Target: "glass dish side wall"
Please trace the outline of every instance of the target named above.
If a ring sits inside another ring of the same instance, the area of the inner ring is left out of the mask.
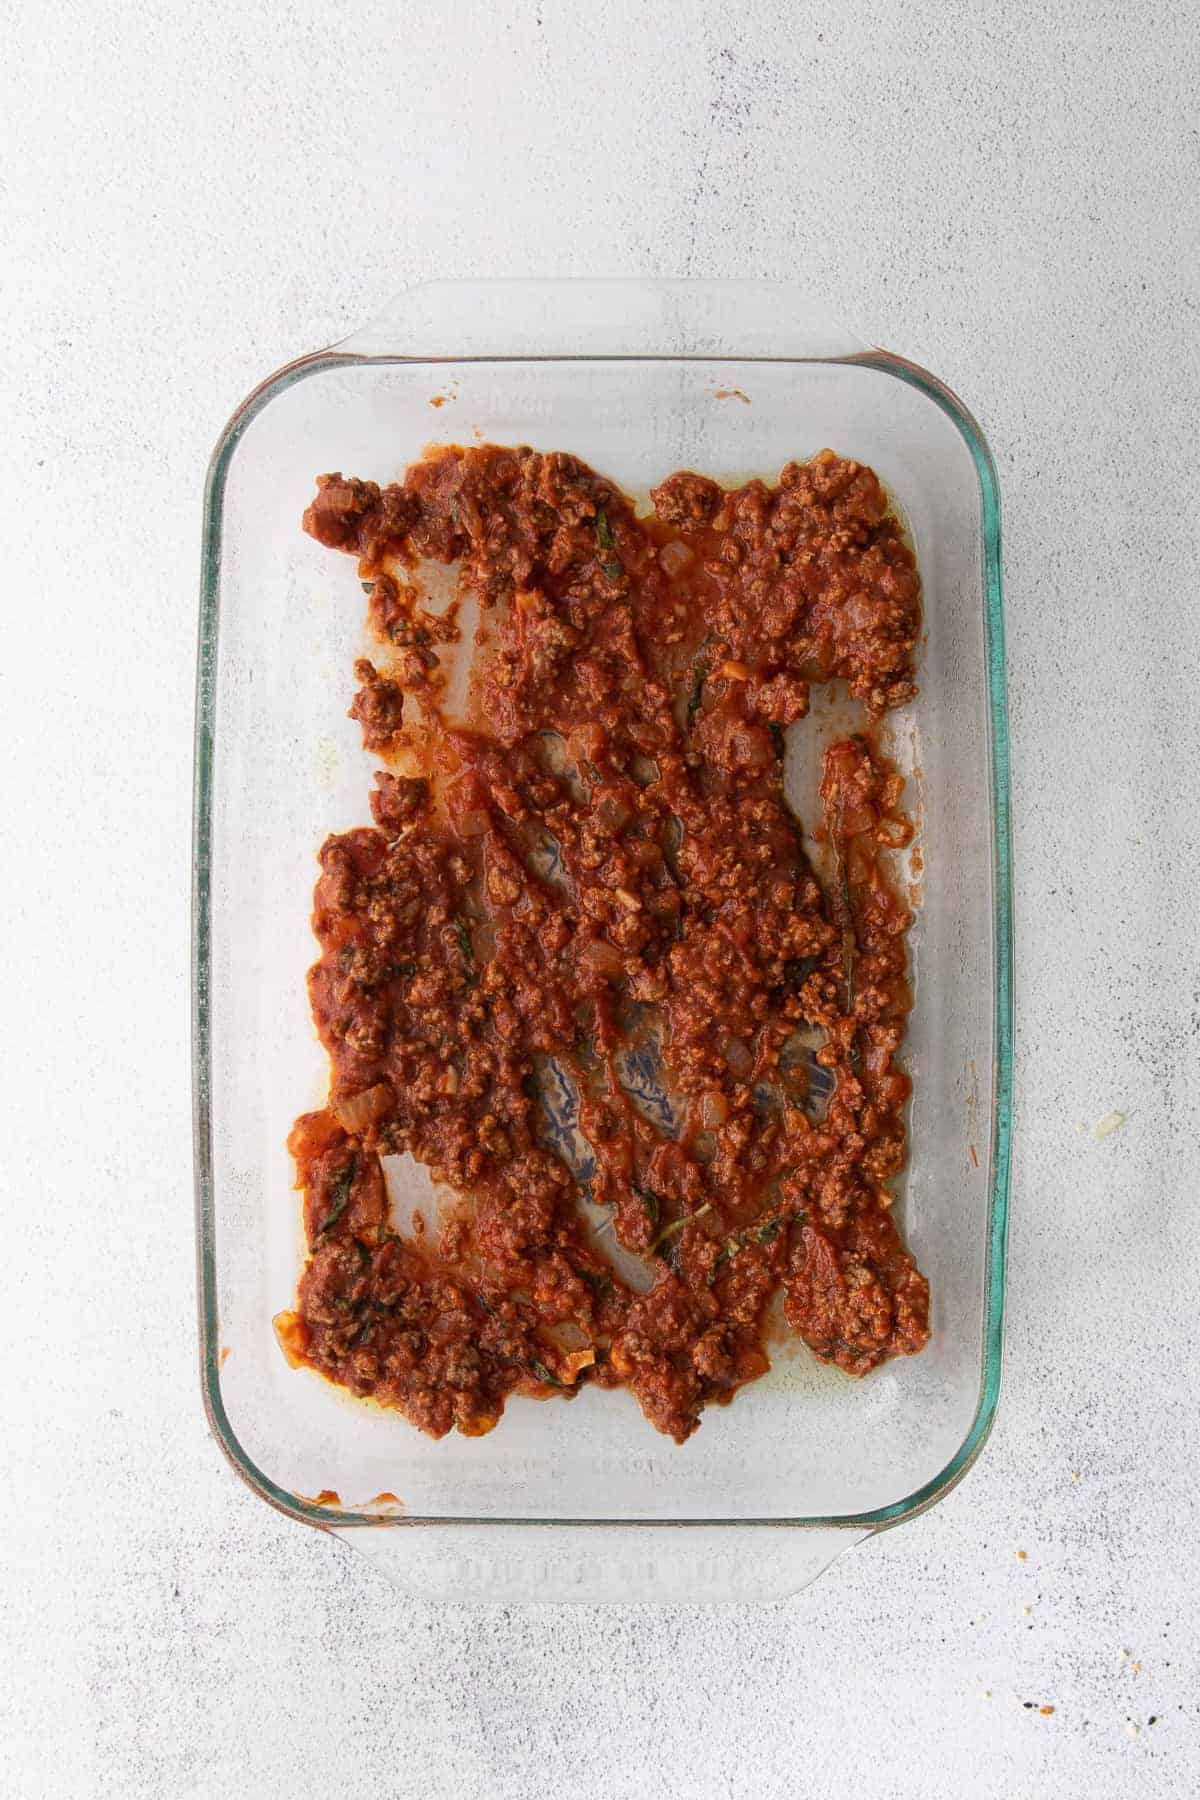
[[[197,1129],[200,1268],[207,1398],[217,1435],[260,1492],[298,1515],[320,1523],[393,1518],[894,1522],[944,1492],[982,1442],[998,1391],[1010,1058],[1006,746],[994,476],[973,425],[929,377],[880,354],[830,362],[711,356],[417,362],[331,355],[285,371],[235,423],[215,458],[207,530],[197,757]],[[920,703],[896,724],[898,755],[917,774],[927,875],[916,945],[917,1005],[907,1061],[918,1083],[906,1226],[935,1284],[935,1342],[923,1357],[853,1385],[797,1352],[727,1411],[714,1410],[683,1452],[654,1440],[626,1396],[586,1393],[569,1407],[519,1402],[487,1441],[435,1444],[284,1365],[270,1331],[271,1314],[289,1301],[300,1256],[298,1209],[282,1141],[294,1112],[323,1098],[324,1065],[309,1028],[302,975],[313,954],[307,919],[315,847],[326,831],[363,821],[369,772],[340,699],[362,630],[353,581],[297,532],[316,470],[338,466],[390,479],[430,441],[475,433],[577,451],[634,491],[687,462],[729,478],[774,469],[829,442],[872,463],[905,505],[922,564],[928,621]],[[405,1511],[367,1503],[383,1491],[401,1495]],[[321,1508],[305,1497],[334,1489],[343,1504]]]

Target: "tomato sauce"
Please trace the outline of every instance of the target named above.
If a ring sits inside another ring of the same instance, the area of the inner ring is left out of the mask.
[[[763,1338],[768,1304],[781,1289],[787,1324],[821,1358],[855,1376],[927,1342],[929,1289],[895,1226],[890,1185],[904,1161],[908,1080],[896,1062],[910,1005],[905,940],[910,915],[887,871],[887,853],[909,842],[899,777],[872,744],[871,723],[911,698],[921,596],[914,558],[875,474],[830,452],[734,490],[686,470],[663,481],[645,518],[613,484],[570,455],[489,445],[433,451],[394,486],[322,476],[304,529],[357,559],[378,652],[355,665],[364,747],[386,759],[370,799],[374,824],[326,840],[312,918],[321,954],[309,977],[312,1012],[331,1065],[329,1106],[297,1121],[289,1140],[303,1190],[308,1257],[294,1310],[276,1322],[288,1355],[438,1435],[489,1431],[512,1393],[569,1398],[586,1383],[629,1388],[649,1422],[678,1441],[770,1365]],[[811,685],[838,679],[862,705],[864,730],[825,749],[821,800],[832,879],[819,881],[783,792],[784,731],[806,719]],[[407,1152],[463,1199],[428,1237],[395,1231],[381,1159]],[[426,605],[419,570],[428,560],[457,564],[459,591],[479,604],[469,706],[449,717],[445,663],[460,634],[457,606],[439,614]]]

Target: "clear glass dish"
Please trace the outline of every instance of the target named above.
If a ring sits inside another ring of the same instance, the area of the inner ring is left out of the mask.
[[[1009,794],[997,480],[982,432],[954,396],[927,372],[818,323],[798,291],[767,283],[616,282],[436,283],[405,293],[362,333],[280,370],[246,399],[219,440],[207,479],[199,648],[195,804],[194,1024],[197,1221],[203,1390],[214,1435],[254,1490],[293,1517],[347,1534],[414,1592],[458,1598],[748,1598],[797,1588],[848,1544],[933,1505],[968,1469],[992,1426],[1000,1385],[1012,1052]],[[855,1383],[796,1347],[680,1448],[654,1435],[627,1394],[588,1389],[569,1405],[516,1399],[486,1439],[435,1441],[284,1361],[270,1322],[292,1299],[303,1248],[285,1136],[296,1113],[324,1102],[326,1065],[309,1020],[304,977],[315,951],[308,923],[317,847],[327,832],[365,822],[371,766],[345,713],[364,627],[351,576],[298,529],[317,472],[334,469],[392,480],[431,442],[482,439],[572,450],[637,494],[678,466],[741,479],[829,447],[872,464],[907,515],[922,570],[926,626],[917,703],[892,720],[891,751],[909,775],[924,867],[913,945],[916,1001],[904,1060],[914,1080],[910,1160],[902,1196],[905,1231],[933,1287],[933,1338],[926,1351]]]

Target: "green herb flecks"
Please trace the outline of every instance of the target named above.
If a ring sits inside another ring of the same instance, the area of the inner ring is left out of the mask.
[[[702,702],[704,687],[710,673],[714,652],[713,646],[718,642],[713,633],[708,632],[697,647],[693,686],[686,710],[686,725],[690,731],[699,712]]]
[[[735,1236],[731,1236],[727,1240],[711,1266],[708,1276],[708,1285],[711,1287],[720,1271],[738,1252],[742,1246],[740,1240]]]
[[[661,1215],[661,1200],[657,1194],[643,1188],[636,1182],[631,1182],[632,1192],[641,1200],[647,1216],[652,1234],[657,1232]]]
[[[601,560],[601,566],[605,574],[611,579],[619,579],[624,573],[623,565],[615,555],[616,541],[605,507],[598,507],[596,514],[596,537],[601,550],[607,554]]]
[[[325,1236],[341,1218],[347,1209],[358,1167],[358,1158],[356,1153],[331,1181],[327,1190],[331,1204],[316,1234],[318,1238]]]
[[[611,1276],[605,1272],[580,1268],[577,1272],[582,1279],[591,1287],[597,1298],[602,1301],[610,1297],[614,1291],[614,1284]]]
[[[453,921],[455,934],[463,957],[469,968],[473,971],[475,967],[474,951],[469,927],[465,919],[460,916]]]
[[[368,1310],[364,1316],[363,1321],[356,1335],[350,1340],[349,1348],[353,1350],[365,1347],[370,1341],[380,1321],[375,1314]]]
[[[561,1381],[554,1373],[538,1360],[534,1359],[529,1363],[529,1368],[538,1380],[553,1387],[564,1388],[567,1384]]]
[[[703,1217],[712,1211],[711,1203],[706,1203],[695,1212],[678,1218],[662,1230],[651,1247],[651,1252],[661,1254],[663,1245],[678,1236],[688,1224]]]
[[[775,1214],[757,1224],[729,1237],[722,1248],[709,1271],[708,1285],[712,1286],[719,1272],[745,1249],[751,1246],[766,1248],[773,1244],[788,1224],[802,1215]]]
[[[665,1244],[657,1253],[660,1259],[678,1279],[683,1280],[682,1245],[681,1240],[677,1238]]]
[[[651,1253],[657,1255],[671,1270],[676,1277],[682,1280],[684,1275],[682,1234],[686,1226],[712,1212],[711,1204],[706,1203],[694,1213],[686,1215],[674,1221],[662,1230],[651,1247]]]

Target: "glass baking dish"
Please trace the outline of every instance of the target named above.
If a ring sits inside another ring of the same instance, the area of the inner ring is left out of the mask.
[[[194,1007],[196,1189],[203,1390],[211,1427],[236,1469],[261,1496],[295,1518],[346,1534],[414,1593],[476,1599],[716,1599],[779,1595],[800,1586],[848,1544],[934,1505],[972,1464],[994,1420],[1000,1382],[1012,1055],[1009,794],[997,480],[983,434],[955,397],[927,372],[821,324],[796,289],[762,282],[438,282],[406,292],[363,332],[275,373],[242,403],[217,444],[207,481],[199,643],[195,798]],[[574,451],[636,495],[679,466],[730,479],[767,475],[826,446],[872,464],[899,503],[915,541],[925,590],[919,700],[891,720],[890,749],[909,777],[923,863],[913,947],[916,998],[904,1060],[914,1080],[910,1161],[899,1202],[908,1239],[933,1285],[933,1338],[925,1352],[854,1382],[793,1347],[780,1348],[770,1375],[706,1417],[682,1448],[655,1435],[627,1394],[586,1389],[569,1405],[515,1399],[489,1437],[436,1441],[283,1360],[271,1317],[290,1304],[302,1258],[299,1205],[284,1139],[296,1113],[324,1102],[326,1065],[309,1020],[304,975],[316,952],[308,926],[317,847],[327,832],[366,822],[371,763],[346,712],[365,629],[352,572],[299,532],[316,473],[334,468],[391,481],[431,442],[484,439]]]

